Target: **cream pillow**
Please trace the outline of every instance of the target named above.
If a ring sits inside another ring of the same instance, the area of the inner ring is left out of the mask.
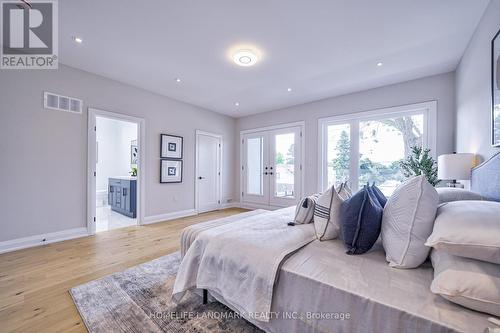
[[[315,202],[317,200],[317,196],[313,195],[312,196],[308,196],[302,199],[296,207],[294,222],[296,224],[307,224],[313,222]]]
[[[439,250],[432,250],[431,257],[432,264],[434,268],[434,279],[431,285],[431,291],[442,296],[450,301],[474,310],[500,316],[500,265],[493,264],[476,260],[454,256]]]
[[[439,204],[443,203],[456,201],[467,200],[483,200],[483,197],[479,194],[460,188],[441,187],[436,189],[439,196]]]
[[[472,258],[498,264],[500,264],[500,203],[489,201],[456,201],[443,204],[439,207],[432,234],[427,240],[426,245],[449,253],[458,256]]]
[[[321,241],[334,239],[338,237],[340,233],[340,208],[344,200],[350,197],[350,195],[346,190],[343,183],[337,191],[333,186],[324,193],[320,195],[316,202],[314,210],[314,225],[317,238]]]
[[[390,266],[401,268],[415,268],[422,264],[426,259],[430,249],[424,245],[426,240],[432,231],[439,199],[436,191],[432,185],[426,180],[425,176],[418,176],[409,179],[402,183],[394,192],[388,200],[383,213],[381,232],[382,241],[386,254],[386,259],[390,264]]]

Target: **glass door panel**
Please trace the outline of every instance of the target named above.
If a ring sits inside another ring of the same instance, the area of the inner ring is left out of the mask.
[[[262,195],[263,193],[263,138],[258,137],[256,138],[249,138],[247,141],[247,154],[246,158],[247,162],[247,194]]]
[[[243,142],[244,146],[243,169],[244,188],[243,191],[243,201],[251,203],[267,205],[269,200],[269,182],[267,169],[268,167],[268,135],[264,132],[254,133],[243,136]]]
[[[300,128],[296,127],[274,131],[270,133],[270,169],[269,176],[271,183],[271,204],[276,205],[283,206],[296,203],[301,195],[301,190],[300,163],[301,159],[300,154]]]

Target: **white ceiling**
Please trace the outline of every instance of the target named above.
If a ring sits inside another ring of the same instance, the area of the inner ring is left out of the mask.
[[[62,63],[234,117],[262,112],[449,71],[455,69],[487,5],[490,0],[324,0],[255,0],[251,1],[231,0],[198,1],[194,0],[152,0],[146,1],[102,0],[59,0],[60,59]],[[254,67],[240,67],[231,62],[229,50],[238,45],[256,47],[261,53],[261,60]],[[83,37],[83,44],[77,44],[70,38],[75,35]],[[379,61],[385,64],[380,67],[375,66]],[[183,79],[180,83],[175,82],[176,77]]]

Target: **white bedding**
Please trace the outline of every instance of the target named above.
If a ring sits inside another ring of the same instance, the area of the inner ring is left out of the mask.
[[[186,291],[197,288],[210,290],[223,297],[227,304],[241,313],[258,321],[265,322],[269,321],[274,284],[283,259],[294,252],[315,239],[315,233],[313,224],[290,226],[286,224],[294,220],[295,206],[281,210],[248,216],[231,223],[205,230],[199,233],[182,260],[173,289],[173,300],[179,302]]]
[[[246,319],[268,332],[288,332],[292,333],[321,332],[384,332],[388,333],[411,332],[492,332],[496,325],[488,321],[489,315],[469,310],[446,300],[430,291],[430,285],[433,278],[433,271],[429,262],[416,269],[403,270],[391,268],[386,263],[384,253],[379,244],[372,250],[364,255],[350,256],[345,254],[345,248],[341,240],[333,240],[324,242],[314,241],[305,246],[285,260],[281,267],[272,298],[271,313],[274,317],[268,322],[257,321],[240,312]],[[195,239],[199,228],[202,235],[212,225],[221,226],[221,221],[211,221],[190,227],[189,232]],[[211,294],[223,303],[239,312],[240,310],[212,289],[208,288]],[[345,315],[349,313],[350,319],[319,318],[318,315]],[[189,242],[183,247],[190,248]],[[231,298],[239,296],[234,294]]]

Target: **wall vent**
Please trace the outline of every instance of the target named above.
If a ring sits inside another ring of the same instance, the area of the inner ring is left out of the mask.
[[[44,92],[44,108],[66,112],[76,113],[81,114],[82,112],[83,100],[75,98],[56,94],[48,92]]]

